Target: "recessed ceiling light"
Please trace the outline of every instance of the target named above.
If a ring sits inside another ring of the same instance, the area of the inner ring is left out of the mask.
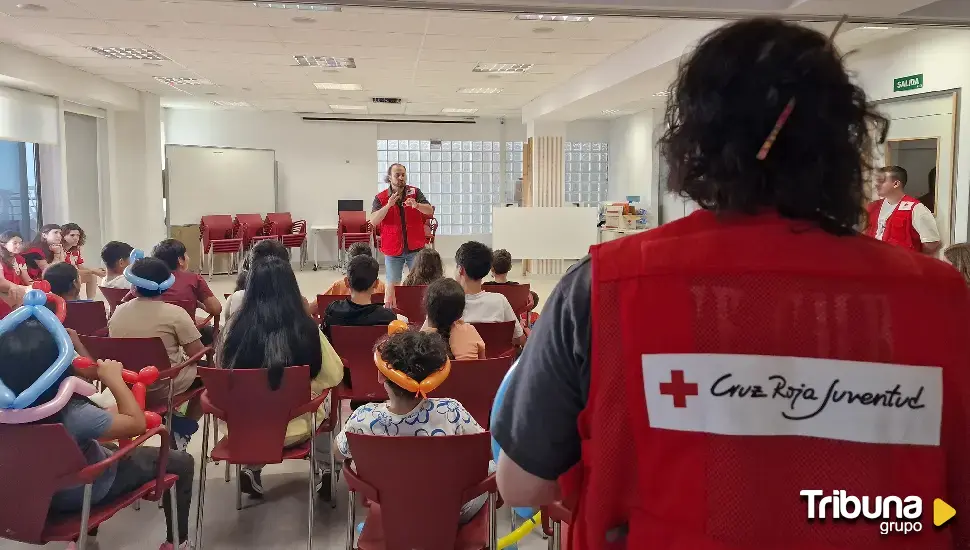
[[[460,88],[456,91],[459,93],[472,94],[495,94],[503,92],[501,88],[474,87],[472,88]]]
[[[448,114],[470,114],[475,113],[479,110],[476,108],[445,108],[440,112]]]
[[[653,94],[653,96],[658,97],[666,97],[670,95],[670,91],[665,90]]]
[[[144,63],[144,66],[149,67],[160,67],[164,66],[160,63],[151,62],[148,62]]]
[[[542,21],[563,22],[588,22],[593,20],[593,17],[589,16],[569,15],[536,14],[535,14],[520,14],[515,17],[516,20]]]
[[[146,28],[155,29],[161,28],[160,27],[160,25],[156,24],[148,24],[147,23]]]
[[[329,105],[330,109],[334,111],[366,111],[367,107],[360,105],[347,105],[336,104],[332,105]]]
[[[247,92],[252,91],[252,88],[248,87],[241,87],[242,90]]]
[[[607,115],[613,115],[618,114],[621,112],[617,109],[607,109],[602,111],[602,114]]]
[[[219,94],[216,92],[206,92],[205,95],[210,96],[215,96]]]
[[[172,86],[191,86],[212,85],[212,82],[206,79],[186,77],[163,77],[157,76],[153,78],[158,82]]]
[[[219,100],[211,102],[217,106],[228,107],[250,107],[251,105],[244,101],[224,101]]]
[[[105,47],[89,47],[90,50],[107,58],[114,59],[141,60],[146,60],[169,61],[169,59],[155,50],[148,48]]]
[[[341,12],[341,6],[320,4],[308,4],[296,2],[253,2],[254,6],[262,8],[287,9],[326,12]]]
[[[533,29],[532,28],[532,32],[538,34],[545,34],[554,32],[556,30],[552,27],[537,27]]]
[[[354,58],[350,57],[311,56],[303,55],[297,55],[293,57],[296,62],[296,66],[313,67],[338,68],[356,68],[356,64]]]
[[[891,30],[891,27],[885,26],[864,26],[860,28],[863,30]]]
[[[534,64],[528,63],[479,63],[472,69],[473,72],[486,73],[502,73],[506,74],[517,73],[523,73],[528,71],[535,66]]]
[[[363,87],[359,84],[341,83],[322,82],[324,83],[314,83],[314,86],[319,90],[329,90],[352,91],[361,91]]]
[[[17,8],[28,11],[40,12],[44,12],[48,11],[48,8],[42,5],[29,3],[22,3],[16,5]]]
[[[291,19],[295,23],[307,24],[314,23],[317,21],[312,17],[298,16]]]

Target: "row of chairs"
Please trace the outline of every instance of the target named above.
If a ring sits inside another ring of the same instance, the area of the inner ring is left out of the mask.
[[[347,261],[346,254],[350,246],[358,242],[372,243],[375,248],[379,250],[381,245],[381,232],[379,226],[374,226],[368,221],[366,212],[360,211],[340,211],[338,215],[337,237],[338,245],[338,267],[344,267]],[[435,248],[436,234],[438,227],[438,220],[433,216],[426,216],[425,220],[426,232],[425,230],[426,245]]]
[[[209,276],[211,280],[215,254],[230,254],[232,258],[231,270],[240,268],[242,254],[256,243],[262,240],[273,239],[281,242],[288,249],[296,248],[300,249],[300,268],[303,268],[307,260],[307,220],[293,220],[290,212],[268,213],[264,219],[258,214],[236,214],[234,220],[232,215],[215,215],[203,216],[200,222],[201,253],[200,262],[200,271],[208,263]]]

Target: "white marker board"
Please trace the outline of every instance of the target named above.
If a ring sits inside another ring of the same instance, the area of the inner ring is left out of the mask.
[[[277,191],[275,150],[266,150],[167,145],[166,154],[169,226],[198,224],[203,215],[251,213],[264,214],[277,211]]]
[[[513,208],[493,207],[493,249],[507,249],[514,259],[579,259],[587,255],[589,247],[597,243],[598,208],[580,207],[525,207]]]

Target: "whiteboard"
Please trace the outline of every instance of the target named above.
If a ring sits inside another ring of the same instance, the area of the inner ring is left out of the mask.
[[[581,207],[570,207],[545,207],[493,208],[493,249],[507,249],[513,258],[545,260],[550,259],[579,259],[587,255],[590,247],[597,242],[598,208]]]
[[[170,226],[198,224],[203,215],[251,213],[264,214],[277,211],[275,150],[265,150],[166,145],[168,213]]]

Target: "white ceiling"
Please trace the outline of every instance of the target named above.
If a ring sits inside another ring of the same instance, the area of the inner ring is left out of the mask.
[[[367,105],[370,114],[433,115],[445,108],[479,108],[477,116],[518,115],[523,104],[663,27],[665,20],[598,17],[587,23],[517,21],[512,14],[377,9],[346,7],[340,13],[257,8],[250,2],[220,3],[207,0],[0,0],[0,40],[123,84],[162,96],[165,106],[213,107],[212,100],[246,101],[257,109],[328,113],[330,104]],[[172,61],[151,62],[107,59],[89,50],[89,46],[154,48]],[[357,68],[332,70],[294,66],[293,55],[355,57]],[[495,75],[471,72],[476,63],[534,63],[536,67],[524,74]],[[212,82],[213,86],[183,86],[179,89],[155,81],[154,76],[202,78]],[[364,86],[362,92],[318,91],[313,82],[355,83]],[[494,87],[504,89],[499,95],[457,94],[461,87]],[[371,96],[403,97],[407,103],[402,106],[369,104]],[[27,1],[47,7],[47,11],[27,11],[16,6]],[[312,23],[294,22],[293,17],[312,17]]]

